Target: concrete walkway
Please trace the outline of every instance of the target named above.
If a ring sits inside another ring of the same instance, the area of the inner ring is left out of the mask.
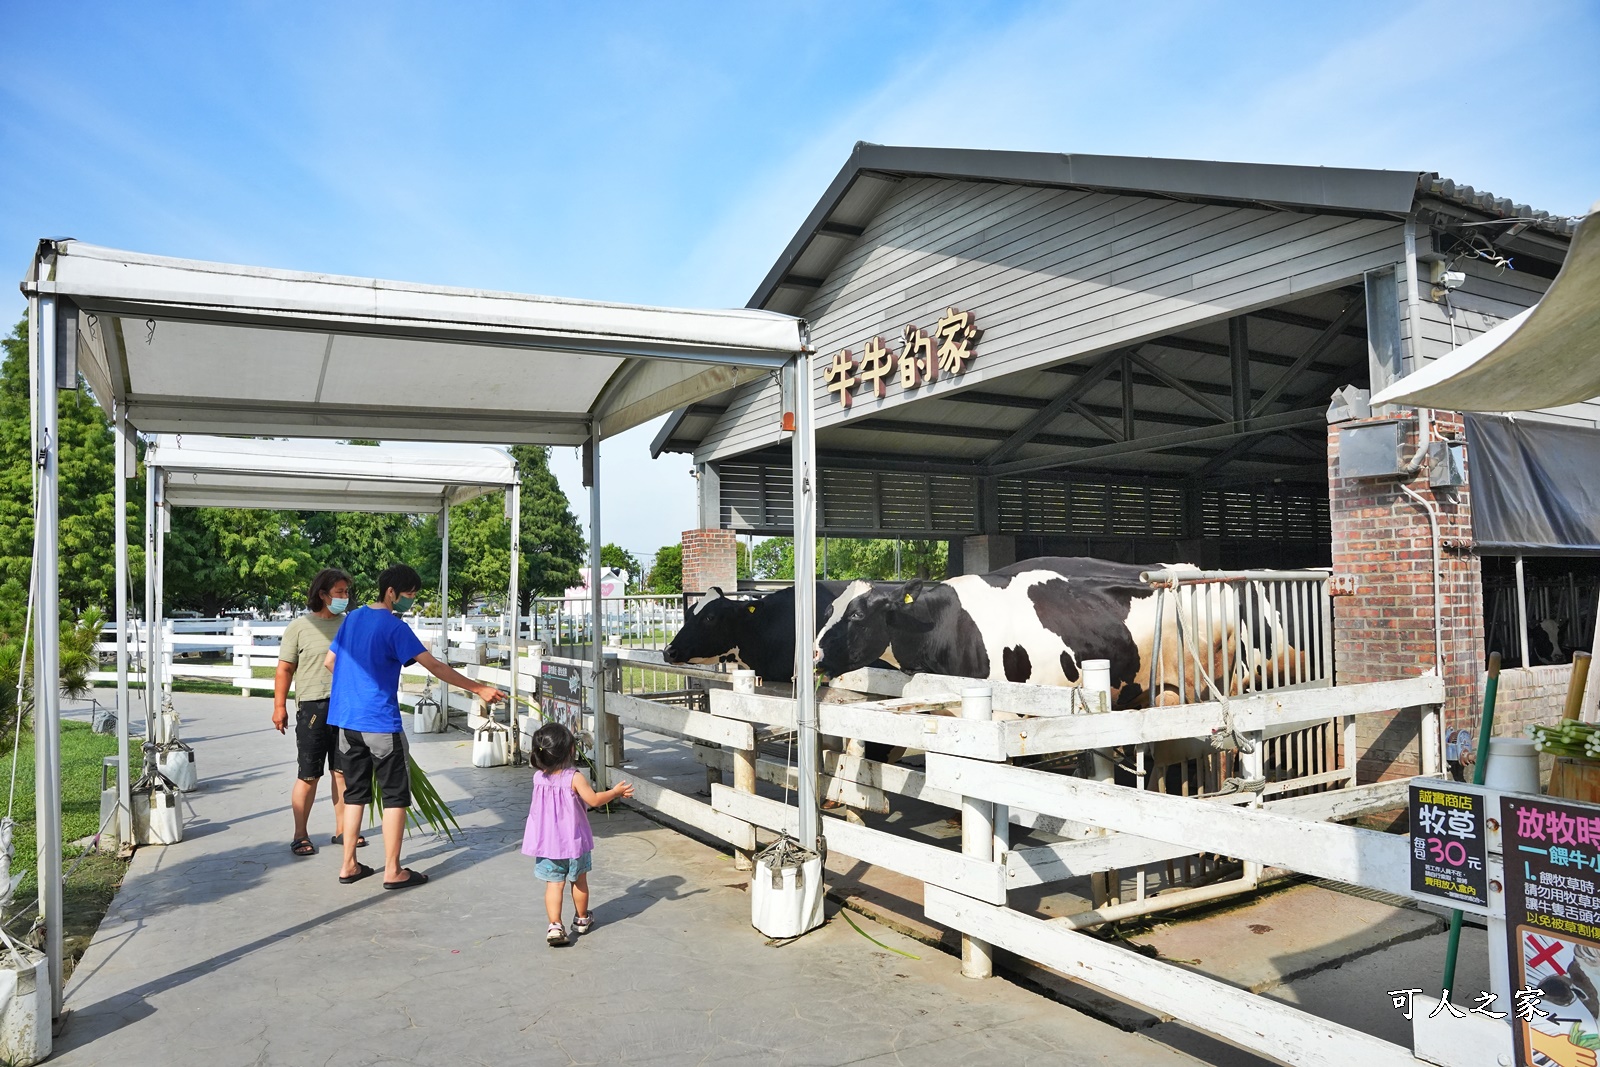
[[[837,918],[797,942],[771,947],[750,926],[745,879],[725,856],[629,811],[595,816],[596,868],[591,878],[597,927],[570,949],[546,947],[540,888],[519,848],[529,786],[526,768],[471,769],[468,739],[460,731],[417,738],[414,751],[465,827],[453,842],[414,833],[404,859],[433,878],[428,886],[399,893],[383,891],[377,878],[340,886],[325,791],[312,818],[320,855],[300,860],[288,852],[294,741],[270,729],[267,699],[178,695],[201,781],[181,845],[141,849],[100,931],[66,987],[71,1018],[52,1063],[202,1065],[533,1064],[1122,1064],[1177,1065],[1197,1062],[1139,1034],[1122,1032],[1002,980],[964,981],[955,959],[859,917],[855,921],[874,938],[921,960],[883,950]],[[366,862],[379,861],[382,839],[371,831]]]

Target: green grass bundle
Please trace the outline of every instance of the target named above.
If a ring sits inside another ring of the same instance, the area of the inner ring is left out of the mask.
[[[1600,726],[1573,720],[1563,720],[1553,725],[1536,724],[1528,726],[1528,735],[1535,740],[1539,752],[1561,757],[1600,759]]]
[[[445,803],[427,775],[414,758],[408,754],[408,759],[412,804],[407,813],[407,830],[424,827],[453,840],[452,827],[459,832],[460,826],[449,806]],[[374,825],[381,825],[381,789],[374,770],[368,820]]]

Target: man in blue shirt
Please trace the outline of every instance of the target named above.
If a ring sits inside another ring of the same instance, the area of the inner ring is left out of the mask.
[[[400,866],[401,839],[411,801],[408,745],[399,708],[398,690],[401,667],[414,661],[441,680],[464,689],[491,703],[505,699],[504,694],[491,685],[476,683],[433,656],[399,616],[410,609],[421,584],[420,576],[408,565],[394,565],[379,575],[379,599],[348,614],[324,660],[333,677],[328,724],[338,730],[338,754],[346,778],[341,883],[351,884],[374,873],[374,869],[355,860],[365,810],[372,797],[374,776],[382,795],[382,824],[385,850],[384,889],[406,889],[428,882],[427,875]]]

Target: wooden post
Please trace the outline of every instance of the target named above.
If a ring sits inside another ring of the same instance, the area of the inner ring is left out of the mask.
[[[757,752],[754,747],[749,749],[737,748],[732,749],[733,787],[738,792],[754,794],[756,790],[757,767],[756,762]],[[750,670],[741,669],[733,671],[732,686],[734,692],[749,695],[755,694],[755,672]],[[734,853],[736,870],[746,871],[754,869],[753,850],[744,850],[736,847]],[[721,776],[720,766],[716,771],[719,780]]]
[[[994,862],[995,829],[994,806],[991,802],[963,795],[961,802],[963,856],[983,862]],[[993,973],[993,950],[989,943],[963,933],[961,939],[962,973],[965,977],[979,979],[991,977]],[[988,685],[963,688],[961,718],[992,722],[992,690]]]

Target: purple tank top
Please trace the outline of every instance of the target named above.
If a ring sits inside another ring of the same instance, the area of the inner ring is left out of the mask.
[[[538,772],[534,774],[531,800],[522,849],[522,854],[549,859],[570,859],[579,857],[593,848],[593,842],[586,806],[573,787],[574,767],[552,773]]]

